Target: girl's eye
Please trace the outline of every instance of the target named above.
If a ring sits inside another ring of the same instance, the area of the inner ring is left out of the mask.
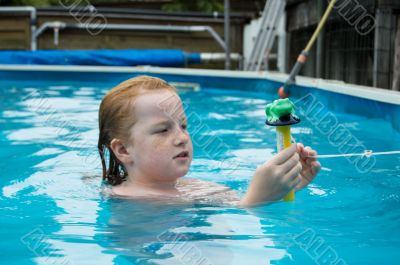
[[[164,128],[164,129],[157,130],[156,133],[164,133],[168,132],[168,128]]]

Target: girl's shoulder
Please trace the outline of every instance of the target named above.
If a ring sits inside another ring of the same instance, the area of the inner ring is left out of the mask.
[[[230,190],[230,188],[224,185],[209,181],[202,180],[193,178],[183,178],[178,181],[176,187],[180,190],[204,191],[208,193],[222,192],[223,191]]]
[[[189,198],[196,201],[215,204],[219,204],[236,205],[240,200],[238,195],[235,191],[224,185],[218,183],[191,178],[185,178],[180,180],[176,187]]]
[[[237,206],[237,204],[240,200],[238,194],[233,190],[223,184],[192,178],[181,178],[176,184],[176,189],[178,190],[178,194],[174,195],[148,192],[138,189],[134,191],[131,189],[125,191],[123,186],[114,186],[104,185],[102,191],[105,196],[116,198],[131,199],[157,200],[180,203],[191,203],[195,202],[216,205],[220,205]]]

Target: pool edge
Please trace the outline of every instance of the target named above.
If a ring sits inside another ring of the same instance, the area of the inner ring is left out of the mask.
[[[178,75],[204,76],[217,77],[222,77],[248,79],[266,79],[280,83],[283,83],[289,75],[282,73],[266,71],[254,72],[243,71],[198,69],[176,68],[170,68],[147,66],[128,67],[100,66],[71,66],[49,65],[0,65],[0,71],[36,71],[59,72],[98,72],[121,73],[139,73]],[[297,85],[346,95],[356,97],[392,104],[400,106],[400,92],[398,91],[384,89],[351,84],[340,81],[319,79],[301,76],[298,76],[296,82]]]

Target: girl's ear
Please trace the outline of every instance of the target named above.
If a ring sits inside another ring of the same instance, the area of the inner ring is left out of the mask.
[[[122,141],[119,139],[114,138],[111,142],[110,145],[110,147],[116,157],[119,161],[125,165],[132,165],[133,163],[133,161],[128,150],[127,149],[124,145]]]

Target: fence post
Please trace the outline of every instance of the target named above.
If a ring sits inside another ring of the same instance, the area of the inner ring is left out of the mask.
[[[398,15],[397,18],[397,27],[395,40],[394,55],[393,78],[392,90],[395,90],[400,91],[400,15]]]
[[[374,49],[374,56],[373,79],[373,86],[383,88],[390,89],[390,79],[391,65],[393,61],[393,54],[391,57],[391,46],[393,38],[394,18],[395,18],[390,8],[378,8],[376,12],[375,42]]]

